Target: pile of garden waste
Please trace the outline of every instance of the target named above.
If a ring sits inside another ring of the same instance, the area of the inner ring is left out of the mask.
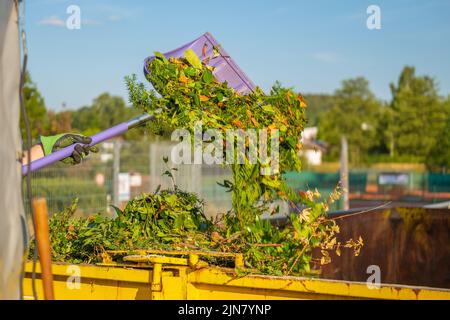
[[[222,131],[232,129],[279,130],[279,169],[269,175],[260,174],[268,164],[260,162],[254,163],[244,156],[244,162],[223,165],[229,166],[233,177],[231,181],[217,181],[224,189],[232,194],[232,209],[228,212],[218,213],[214,219],[205,217],[203,201],[195,194],[183,191],[177,187],[172,171],[177,169],[168,167],[164,174],[174,183],[172,188],[138,196],[129,202],[123,210],[116,208],[117,218],[108,218],[99,214],[86,218],[75,218],[76,201],[62,212],[54,214],[50,220],[52,254],[55,261],[78,263],[93,263],[101,261],[102,254],[107,250],[161,249],[166,250],[196,250],[238,253],[244,254],[245,269],[257,273],[277,275],[311,275],[317,273],[321,265],[331,262],[331,252],[340,255],[342,247],[353,251],[357,256],[363,244],[361,239],[339,242],[336,237],[340,228],[326,215],[330,204],[338,200],[340,195],[339,187],[325,199],[316,189],[297,192],[288,187],[282,177],[283,171],[300,171],[301,163],[298,154],[302,147],[300,139],[306,121],[305,114],[306,103],[301,95],[276,83],[267,95],[259,88],[245,95],[237,92],[226,83],[216,81],[213,68],[207,64],[217,55],[199,57],[189,48],[183,58],[167,58],[159,53],[148,64],[147,68],[150,72],[147,78],[153,85],[154,90],[149,90],[133,76],[126,78],[130,100],[136,108],[151,113],[158,109],[156,120],[149,125],[154,133],[159,134],[179,128],[185,128],[193,133],[197,122],[202,121],[202,130],[215,129]],[[278,207],[271,205],[276,201],[288,202],[293,211],[288,218],[289,223],[282,227],[273,226],[268,219],[262,219],[262,214],[274,214],[278,212]],[[221,261],[209,261],[219,265]]]

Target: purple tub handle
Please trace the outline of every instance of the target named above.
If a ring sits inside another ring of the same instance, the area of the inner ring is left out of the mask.
[[[116,136],[123,134],[130,129],[138,126],[150,120],[154,119],[154,116],[149,114],[144,114],[142,115],[112,127],[92,136],[91,135],[92,141],[90,144],[92,146],[102,142]],[[57,151],[49,155],[39,159],[31,162],[29,167],[28,165],[22,165],[22,176],[26,176],[29,171],[33,172],[48,166],[52,164],[62,160],[70,156],[73,152],[76,143],[67,147]]]

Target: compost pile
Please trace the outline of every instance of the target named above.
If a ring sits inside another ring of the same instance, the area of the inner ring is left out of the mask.
[[[212,56],[199,57],[188,48],[183,59],[167,58],[158,52],[147,68],[150,72],[147,77],[156,90],[147,90],[143,83],[138,83],[135,76],[126,78],[130,99],[134,106],[146,112],[160,110],[151,126],[152,131],[160,135],[165,130],[184,128],[193,132],[196,123],[201,120],[203,131],[210,129],[258,129],[279,130],[279,171],[269,175],[259,174],[268,163],[252,163],[246,157],[244,163],[230,164],[233,180],[219,183],[232,194],[232,210],[218,215],[214,220],[206,218],[203,211],[203,202],[194,194],[179,190],[169,167],[165,174],[174,182],[171,190],[158,190],[150,194],[144,194],[130,201],[122,211],[116,208],[117,218],[113,219],[97,215],[87,218],[74,218],[73,213],[76,208],[76,201],[63,212],[53,215],[50,221],[53,256],[55,260],[75,263],[101,261],[102,254],[107,250],[123,250],[152,249],[179,250],[184,249],[244,253],[246,270],[265,274],[282,275],[310,275],[316,273],[320,266],[331,261],[330,251],[340,255],[341,248],[350,248],[357,256],[363,244],[361,238],[356,241],[350,239],[342,243],[336,240],[339,229],[335,222],[327,217],[328,206],[339,198],[340,192],[339,187],[326,199],[315,189],[298,193],[288,187],[281,174],[288,170],[300,170],[301,164],[298,154],[301,148],[300,137],[306,122],[305,115],[306,104],[302,96],[291,89],[275,84],[268,95],[258,88],[245,96],[237,92],[226,83],[217,82],[213,74],[214,68],[207,64],[219,54],[217,48]],[[268,210],[271,204],[276,200],[287,201],[293,210],[285,227],[274,227],[269,220],[261,218],[264,213],[275,214],[278,208]],[[321,256],[313,258],[313,250],[319,252]]]

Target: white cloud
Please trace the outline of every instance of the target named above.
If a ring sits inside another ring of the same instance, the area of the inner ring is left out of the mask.
[[[66,24],[64,20],[61,19],[57,16],[50,16],[52,17],[45,18],[39,21],[38,24],[41,25],[46,25],[60,27],[65,27]]]
[[[59,27],[64,27],[66,26],[66,22],[57,16],[53,16],[43,19],[38,22],[39,25],[43,25]],[[82,19],[81,21],[81,25],[99,25],[103,24],[100,21],[92,19]]]
[[[339,59],[338,58],[336,54],[329,52],[317,52],[312,55],[313,58],[319,61],[327,63],[333,63],[338,62]]]

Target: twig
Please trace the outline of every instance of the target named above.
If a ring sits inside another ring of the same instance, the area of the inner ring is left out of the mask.
[[[292,265],[291,266],[286,275],[289,275],[293,269],[294,267],[297,263],[299,259],[303,254],[307,247],[306,245],[305,245],[302,250],[296,258]]]
[[[353,216],[365,213],[379,209],[385,207],[393,202],[391,201],[388,202],[383,204],[372,208],[355,213],[346,215],[344,215],[336,217],[330,218],[332,220],[336,220]]]
[[[265,244],[254,244],[254,246],[259,247],[278,247],[282,245],[280,244],[272,243],[269,243]]]

